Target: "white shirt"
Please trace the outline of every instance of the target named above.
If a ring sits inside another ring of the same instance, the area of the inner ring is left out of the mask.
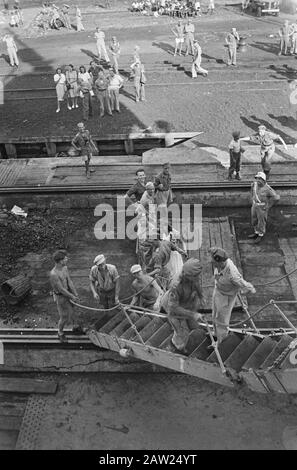
[[[97,32],[95,33],[95,37],[97,41],[97,42],[102,43],[104,43],[105,35],[106,34],[102,31]]]
[[[66,82],[66,78],[64,74],[63,73],[60,75],[56,73],[54,76],[54,81],[57,83],[59,80],[59,84],[64,84]]]
[[[14,40],[12,36],[7,36],[3,38],[3,41],[6,42],[7,48],[10,49],[15,48],[16,50],[16,45]]]
[[[92,80],[91,76],[90,76],[89,72],[81,73],[80,71],[78,74],[78,79],[85,82],[91,82]]]
[[[111,78],[110,77],[109,87],[112,88],[119,88],[122,84],[124,80],[123,79],[120,75],[116,74]]]

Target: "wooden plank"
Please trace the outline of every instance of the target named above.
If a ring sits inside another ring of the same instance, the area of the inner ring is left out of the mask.
[[[57,383],[52,381],[48,381],[37,379],[19,378],[5,377],[1,376],[0,379],[0,391],[3,392],[31,393],[55,393],[57,388]]]
[[[14,450],[15,448],[19,432],[19,430],[0,430],[0,450]]]

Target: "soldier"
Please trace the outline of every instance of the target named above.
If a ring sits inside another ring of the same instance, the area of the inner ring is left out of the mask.
[[[189,53],[189,48],[191,51],[192,56],[194,53],[194,36],[195,28],[193,24],[189,18],[187,21],[187,22],[184,27],[185,40],[186,44],[186,51],[185,55],[188,55]]]
[[[105,34],[98,26],[96,29],[95,35],[96,43],[98,54],[99,62],[101,59],[102,52],[105,60],[109,65],[110,61],[110,60],[106,50],[105,41]]]
[[[98,150],[88,130],[85,129],[84,123],[78,123],[77,126],[79,130],[78,132],[72,141],[72,146],[78,151],[79,151],[81,156],[82,156],[85,163],[86,175],[88,179],[90,177],[90,173],[89,166],[93,151],[95,150],[96,153],[98,153]]]
[[[204,306],[201,277],[202,266],[199,260],[195,259],[189,259],[184,263],[180,277],[173,284],[170,288],[164,295],[161,300],[161,310],[165,311],[168,315],[168,320],[173,328],[174,332],[172,340],[173,345],[181,352],[186,352],[186,346],[190,335],[191,329],[198,327],[197,321],[202,320],[202,315],[197,311]]]
[[[118,63],[118,59],[120,55],[121,52],[120,45],[115,36],[113,36],[112,39],[112,41],[109,48],[110,48],[111,54],[112,54],[113,66],[114,69],[116,74],[120,73],[119,72]]]
[[[110,99],[111,109],[111,111],[115,111],[119,113],[120,113],[119,94],[120,89],[122,88],[124,81],[124,80],[120,75],[115,73],[114,69],[111,68],[109,72],[109,80],[108,91]]]
[[[89,278],[91,291],[93,295],[94,299],[98,300],[104,307],[106,309],[111,309],[119,303],[119,296],[120,288],[119,275],[117,270],[115,266],[111,264],[107,264],[104,254],[100,254],[94,258],[94,264],[91,268]]]
[[[6,34],[5,36],[4,34],[3,41],[6,43],[7,49],[8,54],[10,62],[10,66],[12,67],[16,66],[17,68],[19,65],[19,61],[17,55],[17,49],[18,51],[16,44],[12,35],[8,34]]]
[[[109,81],[107,77],[105,75],[103,69],[99,71],[97,80],[96,80],[94,85],[95,91],[99,104],[100,113],[100,117],[103,117],[106,110],[108,115],[112,115],[109,91],[108,92]]]
[[[170,164],[171,163],[167,162],[163,164],[163,168],[162,172],[158,174],[155,178],[154,184],[156,192],[156,202],[157,206],[164,205],[166,206],[172,202],[171,178],[170,171]]]
[[[239,140],[246,141],[250,141],[256,143],[260,143],[261,147],[260,151],[261,155],[261,164],[263,171],[266,176],[267,181],[271,170],[271,165],[272,159],[275,149],[274,140],[279,140],[283,145],[286,151],[288,150],[287,146],[283,139],[279,135],[272,132],[267,131],[266,126],[260,125],[258,128],[258,133],[252,136],[241,138]]]
[[[281,198],[266,182],[266,175],[262,172],[258,172],[255,177],[255,181],[251,187],[251,196],[252,200],[251,217],[252,225],[254,229],[254,233],[247,237],[254,239],[254,243],[258,243],[261,242],[266,231],[266,226],[268,215],[269,209]]]
[[[289,22],[288,20],[285,20],[284,25],[280,28],[278,32],[280,39],[280,50],[278,54],[279,56],[283,54],[287,56],[287,50],[289,46],[290,41],[290,37],[293,35],[293,31],[290,27]]]
[[[148,274],[144,274],[140,265],[136,264],[131,267],[130,271],[135,279],[132,284],[132,289],[135,293],[130,306],[137,305],[141,307],[150,309],[155,310],[159,310],[160,306],[160,298],[162,294],[163,296],[163,291],[158,284],[156,280]]]
[[[79,299],[78,294],[70,277],[67,267],[68,257],[65,250],[59,250],[54,253],[53,257],[55,264],[54,268],[50,272],[50,281],[53,292],[53,297],[56,304],[59,315],[58,330],[58,336],[61,342],[67,342],[63,331],[64,327],[67,322],[72,321],[74,308],[70,301],[77,302]]]
[[[135,101],[137,102],[142,101],[146,101],[145,96],[145,88],[146,78],[145,73],[144,66],[141,62],[140,59],[136,59],[134,63],[130,66],[132,70],[132,77],[134,78],[135,96]]]
[[[138,202],[139,202],[146,189],[146,181],[145,183],[146,178],[145,171],[141,168],[140,168],[136,171],[136,175],[137,181],[131,187],[127,192],[126,195],[127,200],[131,202],[131,203]]]
[[[214,266],[214,272],[215,284],[212,301],[212,315],[214,330],[214,335],[216,338],[218,346],[228,335],[228,331],[232,310],[235,304],[236,299],[239,292],[246,293],[250,292],[255,294],[256,290],[252,284],[244,280],[242,276],[224,249],[216,247],[214,247],[209,250],[211,255],[211,259]]]
[[[202,50],[197,40],[195,40],[194,43],[194,51],[192,67],[192,78],[197,78],[197,73],[202,74],[205,78],[208,74],[208,71],[205,69],[201,67],[202,54]]]
[[[170,261],[172,251],[177,251],[181,255],[187,257],[187,253],[183,250],[177,246],[176,242],[169,240],[161,240],[158,247],[155,249],[148,267],[148,269],[153,269],[148,273],[152,276],[156,277],[159,283],[164,290],[167,290],[172,283],[173,278],[175,278],[177,273],[169,270],[168,264]]]
[[[230,161],[229,174],[227,179],[232,180],[232,177],[235,170],[236,174],[235,178],[238,180],[242,179],[241,178],[240,174],[241,154],[245,151],[241,143],[240,138],[240,132],[236,131],[232,133],[233,138],[229,145]]]
[[[240,39],[239,36],[238,31],[237,33],[236,28],[232,28],[230,32],[226,35],[225,41],[228,47],[228,61],[227,65],[229,66],[231,65],[236,66],[236,62],[237,44]]]

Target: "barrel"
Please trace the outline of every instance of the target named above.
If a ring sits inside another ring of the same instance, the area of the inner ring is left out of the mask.
[[[240,37],[240,39],[238,43],[237,51],[240,52],[245,52],[246,50],[246,38],[244,37]]]
[[[2,283],[1,290],[8,304],[12,305],[16,305],[18,303],[30,292],[32,288],[31,281],[26,275],[21,274],[13,278],[9,279]]]

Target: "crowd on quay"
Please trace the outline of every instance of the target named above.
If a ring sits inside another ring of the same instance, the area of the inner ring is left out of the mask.
[[[198,322],[203,320],[206,304],[202,281],[203,264],[197,259],[189,258],[182,234],[168,223],[168,217],[162,218],[174,197],[171,186],[170,163],[165,163],[162,170],[153,180],[147,181],[144,169],[140,167],[136,173],[137,182],[126,193],[127,204],[132,204],[138,217],[137,232],[137,244],[138,264],[131,265],[130,272],[132,279],[132,295],[128,298],[130,306],[136,306],[153,311],[165,313],[173,331],[172,343],[176,351],[186,353],[186,347],[191,331],[199,326]],[[227,338],[232,310],[238,294],[256,293],[255,287],[244,279],[226,251],[222,248],[215,246],[209,249],[209,257],[214,269],[214,284],[212,300],[212,320],[214,329],[213,333],[217,346]],[[95,257],[89,275],[90,290],[93,297],[104,311],[114,314],[115,310],[121,307],[123,301],[120,297],[121,277],[130,274],[125,272],[120,276],[116,266],[108,263],[103,253]],[[55,265],[50,274],[50,279],[54,297],[59,315],[58,334],[61,341],[67,341],[63,330],[69,315],[73,315],[73,304],[79,303],[79,296],[67,269],[67,253],[60,250],[54,254]],[[264,172],[258,172],[251,186],[251,223],[254,231],[249,237],[257,243],[262,240],[265,233],[268,214],[270,209],[280,198],[268,184]],[[159,209],[161,216],[158,221],[156,214]],[[162,227],[162,219],[167,223]],[[146,222],[143,226],[142,219]]]
[[[88,69],[83,65],[76,68],[70,63],[63,72],[61,68],[57,68],[54,79],[56,85],[57,103],[57,114],[61,109],[61,103],[66,100],[66,105],[69,110],[79,107],[78,103],[81,98],[84,120],[88,120],[93,114],[93,98],[95,97],[99,104],[99,116],[102,117],[106,114],[111,116],[114,111],[120,113],[119,94],[124,85],[125,80],[119,73],[119,59],[121,51],[120,44],[115,36],[112,37],[108,52],[105,43],[105,34],[98,26],[94,35],[96,42],[96,46],[98,55],[98,59],[91,61]],[[135,91],[135,102],[145,101],[145,88],[146,78],[144,66],[141,61],[139,53],[139,47],[135,46],[133,61],[130,66],[130,74],[128,79],[133,79]],[[106,68],[104,69],[100,62],[103,58]]]
[[[185,18],[192,16],[201,16],[202,12],[202,9],[200,1],[188,0],[144,0],[142,1],[136,1],[132,2],[131,7],[131,11],[139,13],[143,15],[152,15],[156,16],[163,15],[167,15],[172,17]],[[210,0],[207,8],[205,13],[213,14],[215,10],[214,0]]]

